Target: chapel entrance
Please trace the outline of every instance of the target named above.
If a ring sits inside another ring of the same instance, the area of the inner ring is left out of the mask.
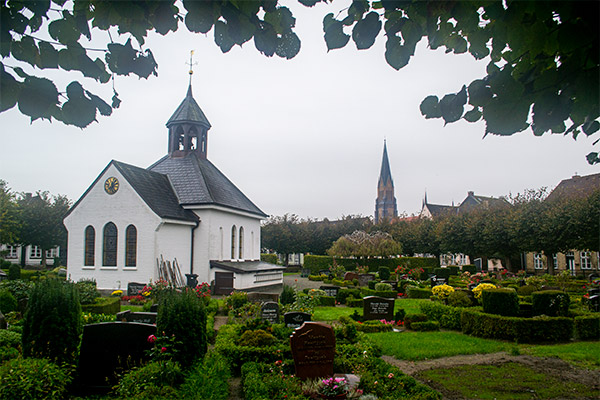
[[[215,272],[215,278],[214,295],[229,295],[233,290],[233,283],[234,277],[233,272]]]

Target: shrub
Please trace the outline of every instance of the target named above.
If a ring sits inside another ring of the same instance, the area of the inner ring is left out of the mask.
[[[132,399],[167,398],[175,398],[177,395],[175,388],[183,382],[184,376],[182,371],[179,365],[172,361],[167,361],[161,362],[153,361],[141,367],[135,368],[127,372],[120,380],[118,384],[115,388],[115,394],[123,398]]]
[[[448,268],[435,268],[433,272],[438,278],[444,278],[449,279],[451,272],[452,271]]]
[[[421,322],[412,322],[411,325],[411,329],[415,331],[439,331],[440,327],[440,323],[437,321],[423,321]]]
[[[120,311],[120,298],[116,297],[99,297],[95,299],[94,304],[87,304],[80,306],[83,312],[96,314],[115,315]]]
[[[23,325],[23,352],[26,357],[32,357],[47,358],[58,363],[74,363],[82,330],[81,311],[77,290],[72,283],[50,279],[38,282],[33,288],[30,295],[29,302]]]
[[[180,386],[180,397],[188,399],[200,399],[227,400],[229,397],[229,388],[228,379],[231,377],[230,368],[225,358],[215,352],[209,352],[201,363],[196,363],[193,368],[189,371],[184,383]]]
[[[410,287],[409,287],[407,291],[407,294],[409,298],[417,298],[428,299],[431,297],[432,293],[431,289],[424,288]]]
[[[379,278],[382,280],[388,280],[390,277],[390,268],[385,266],[381,266],[380,268],[379,266],[378,272]]]
[[[346,304],[346,299],[351,296],[355,298],[359,298],[361,296],[360,291],[359,289],[343,289],[339,290],[336,296],[336,301],[337,301],[342,304]]]
[[[277,343],[277,339],[271,334],[261,329],[256,330],[248,330],[244,332],[238,340],[238,346],[249,346],[256,347],[269,346],[273,345]]]
[[[239,309],[245,304],[249,302],[247,293],[245,292],[234,291],[230,295],[225,298],[225,303],[227,307],[231,310],[232,309]]]
[[[8,275],[8,279],[12,281],[12,280],[16,280],[21,279],[21,269],[19,265],[15,264],[11,264],[9,268]]]
[[[375,290],[375,286],[378,282],[374,280],[372,280],[367,282],[367,285],[370,290]]]
[[[448,296],[448,305],[455,307],[468,307],[472,305],[472,301],[468,294],[463,290],[457,290],[453,292]]]
[[[368,267],[369,271],[376,271],[380,266],[384,266],[388,267],[392,270],[399,266],[411,268],[434,268],[439,267],[439,258],[405,257],[396,258],[378,259],[379,258],[364,259],[360,260],[361,265]],[[334,258],[330,256],[306,255],[304,258],[304,267],[310,269],[312,274],[316,274],[321,270],[328,269],[331,264],[333,266]],[[348,271],[354,271],[357,267],[357,259],[335,258],[335,263],[343,267]]]
[[[433,297],[440,300],[446,300],[449,296],[451,294],[454,292],[454,288],[452,286],[445,284],[441,285],[438,285],[433,287],[431,290]]]
[[[538,317],[532,318],[510,317],[484,313],[470,309],[463,309],[461,316],[461,324],[463,333],[485,338],[515,341],[522,343],[542,342],[546,341],[553,342],[557,342],[568,341],[572,336],[574,323],[572,318],[558,317]]]
[[[335,306],[335,297],[329,296],[320,296],[319,299],[320,305],[323,306]]]
[[[503,288],[501,289],[491,289],[482,291],[482,304],[485,313],[507,316],[519,316],[519,301],[517,293],[514,289]]]
[[[377,320],[368,320],[356,326],[357,330],[361,332],[370,333],[382,332],[391,331],[393,328],[393,323],[385,323],[381,321]]]
[[[75,284],[79,292],[79,298],[82,305],[89,304],[94,304],[96,298],[100,297],[100,295],[96,288],[96,280],[81,280]]]
[[[278,260],[277,256],[278,255],[274,254],[261,253],[260,257],[261,261],[262,261],[273,264],[277,264]]]
[[[284,285],[283,288],[282,293],[280,297],[280,303],[283,305],[289,304],[293,304],[296,299],[296,296],[294,288],[288,285]]]
[[[375,291],[392,291],[392,287],[390,284],[386,283],[376,283],[374,286]]]
[[[452,266],[447,266],[448,271],[449,269],[450,276],[457,276],[459,273],[459,266],[451,265]]]
[[[17,300],[8,290],[4,289],[0,291],[0,310],[3,314],[18,310]]]
[[[576,334],[578,339],[583,340],[600,340],[600,315],[596,314],[597,315],[589,315],[579,316],[575,317],[574,321]]]
[[[468,272],[471,274],[475,274],[477,271],[476,266],[474,265],[463,265],[461,268],[463,272]]]
[[[568,314],[570,299],[569,295],[561,291],[548,290],[546,291],[541,291],[532,293],[532,303],[533,315],[562,316],[567,316]]]
[[[13,281],[4,281],[0,282],[0,290],[5,289],[9,291],[15,298],[19,303],[25,301],[29,298],[29,292],[33,286],[31,283],[21,280],[17,280]]]
[[[349,307],[363,307],[363,300],[362,298],[358,298],[348,297],[346,301],[346,305]]]
[[[530,285],[525,285],[518,288],[517,289],[517,294],[521,296],[529,296],[534,292],[538,290],[536,286]]]
[[[268,388],[263,379],[262,372],[258,364],[254,362],[250,362],[243,365],[241,370],[242,382],[242,386],[245,399],[266,399],[270,398]]]
[[[441,328],[456,330],[461,330],[461,316],[462,308],[454,307],[445,305],[438,302],[426,302],[420,305],[422,313],[426,315],[429,321],[430,320],[438,321]]]
[[[12,347],[16,348],[20,347],[21,343],[21,334],[3,329],[0,332],[0,347]]]
[[[174,347],[177,354],[175,361],[179,362],[183,368],[187,368],[193,364],[196,360],[203,358],[207,350],[206,321],[206,311],[203,303],[192,290],[185,290],[182,292],[171,291],[161,296],[157,318],[157,331],[162,332],[168,336],[174,335],[177,341]]]
[[[496,289],[496,285],[489,283],[481,283],[472,290],[476,299],[480,299],[482,295],[482,290]]]
[[[46,359],[42,359],[28,358],[24,359],[19,357],[5,362],[0,365],[0,399],[57,399],[64,398],[67,392],[67,386],[70,382],[71,378],[67,372],[55,364]]]
[[[411,326],[413,322],[420,322],[427,321],[428,319],[427,315],[423,313],[417,313],[413,314],[408,314],[406,315],[404,320],[405,326],[407,329],[412,329]]]

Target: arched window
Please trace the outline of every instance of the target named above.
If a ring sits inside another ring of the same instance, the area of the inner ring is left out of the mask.
[[[236,226],[234,225],[232,226],[231,237],[231,259],[233,260],[235,259],[236,241]]]
[[[104,226],[103,235],[103,266],[117,266],[117,228],[114,223],[110,222]]]
[[[84,266],[95,266],[95,229],[91,225],[86,227],[85,232],[85,242],[84,247],[85,251],[84,258]]]
[[[126,254],[125,267],[136,267],[137,242],[137,228],[133,225],[129,225],[126,230]]]
[[[243,259],[243,254],[244,254],[243,250],[244,238],[244,231],[243,227],[240,227],[239,230],[239,248],[238,257],[239,259]]]

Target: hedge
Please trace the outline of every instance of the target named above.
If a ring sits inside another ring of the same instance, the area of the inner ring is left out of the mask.
[[[433,270],[433,274],[434,274],[439,278],[444,278],[449,279],[449,278],[451,274],[451,269],[449,268],[436,268]]]
[[[346,304],[346,299],[351,296],[355,298],[359,298],[361,297],[361,293],[359,289],[343,289],[339,290],[336,296],[336,301],[337,301],[341,304]]]
[[[355,270],[357,266],[367,266],[370,272],[376,273],[382,266],[390,268],[391,271],[395,270],[397,266],[402,266],[412,268],[435,268],[439,267],[439,260],[436,258],[410,257],[402,257],[398,258],[375,258],[361,259],[339,258],[335,258],[336,264],[344,267],[347,271],[351,271]],[[320,270],[327,269],[333,264],[334,257],[329,256],[309,255],[304,256],[304,268],[309,268],[312,274],[317,274]]]
[[[421,312],[427,316],[429,320],[438,321],[441,328],[461,331],[461,315],[463,308],[461,307],[454,307],[446,305],[436,301],[424,302],[420,305]]]
[[[477,269],[475,265],[463,265],[461,269],[462,269],[463,272],[468,272],[471,274],[475,274],[477,271]]]
[[[87,304],[81,306],[82,312],[86,313],[103,314],[112,315],[117,314],[120,310],[120,297],[102,297],[96,299],[94,304]]]
[[[261,261],[262,261],[273,264],[277,264],[278,259],[276,254],[273,254],[261,253],[260,257]]]
[[[377,296],[387,298],[391,298],[393,299],[397,297],[397,292],[393,290],[389,291],[379,291],[366,288],[361,288],[360,291],[363,297],[370,296]]]
[[[421,322],[412,322],[411,325],[411,329],[415,331],[439,331],[440,327],[440,323],[437,321],[423,321]]]
[[[490,289],[482,291],[482,304],[485,313],[507,316],[518,316],[520,311],[518,295],[514,289],[506,288],[502,288],[500,289]]]
[[[347,298],[346,301],[346,305],[349,307],[363,307],[363,299],[361,298]]]
[[[407,293],[408,297],[411,298],[415,298],[428,299],[430,298],[432,294],[431,289],[424,288],[410,287],[409,286]]]
[[[574,321],[575,325],[575,329],[577,338],[581,340],[600,340],[600,315],[597,314],[593,315],[587,315],[575,317]]]
[[[319,297],[320,305],[323,306],[335,306],[335,304],[336,298],[331,296],[321,296]]]
[[[459,267],[457,266],[449,266],[446,268],[450,270],[450,275],[457,276],[459,273]]]
[[[569,295],[561,291],[555,290],[548,290],[544,291],[532,292],[532,301],[533,315],[562,316],[567,316],[569,309],[570,299]]]
[[[461,324],[463,333],[478,337],[514,341],[521,343],[550,342],[561,342],[570,340],[572,336],[574,325],[574,319],[563,317],[542,317],[532,318],[508,317],[484,313],[468,309],[463,309],[461,316]]]
[[[405,315],[404,322],[405,327],[408,329],[412,329],[412,324],[418,322],[422,322],[427,321],[428,318],[426,314],[422,313],[417,313],[413,314],[409,314]]]

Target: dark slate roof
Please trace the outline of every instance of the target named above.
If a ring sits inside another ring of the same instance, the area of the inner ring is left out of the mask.
[[[489,207],[507,206],[511,204],[503,198],[498,198],[476,195],[472,192],[469,192],[468,195],[459,206],[459,212],[465,212],[471,209],[471,208],[480,206]]]
[[[456,213],[458,209],[459,208],[455,206],[437,205],[438,204],[425,203],[425,205],[432,215],[433,216],[439,216],[453,214],[451,213]]]
[[[380,184],[386,184],[388,180],[393,184],[388,157],[387,152],[387,148],[385,140],[384,143],[384,147],[383,154],[382,163],[379,180]]]
[[[238,273],[252,273],[268,271],[273,271],[284,270],[285,267],[261,261],[246,261],[238,262],[224,261],[220,261],[210,260],[210,268],[218,268]]]
[[[175,123],[188,122],[197,123],[203,125],[206,129],[210,129],[211,125],[204,113],[198,105],[192,95],[192,89],[190,85],[186,96],[182,102],[167,122],[167,127]]]
[[[254,214],[263,217],[268,216],[253,203],[220,171],[208,160],[198,157],[193,152],[184,157],[173,157],[165,156],[149,167],[148,170],[167,175],[170,180],[182,206],[207,205],[217,205]]]
[[[561,198],[583,197],[588,196],[594,192],[600,190],[600,173],[584,176],[574,176],[571,178],[562,180],[552,192],[548,196],[546,200],[555,200]]]
[[[162,174],[117,161],[111,161],[119,171],[151,209],[160,217],[193,222],[197,222],[198,218],[193,212],[182,208],[167,176]]]

